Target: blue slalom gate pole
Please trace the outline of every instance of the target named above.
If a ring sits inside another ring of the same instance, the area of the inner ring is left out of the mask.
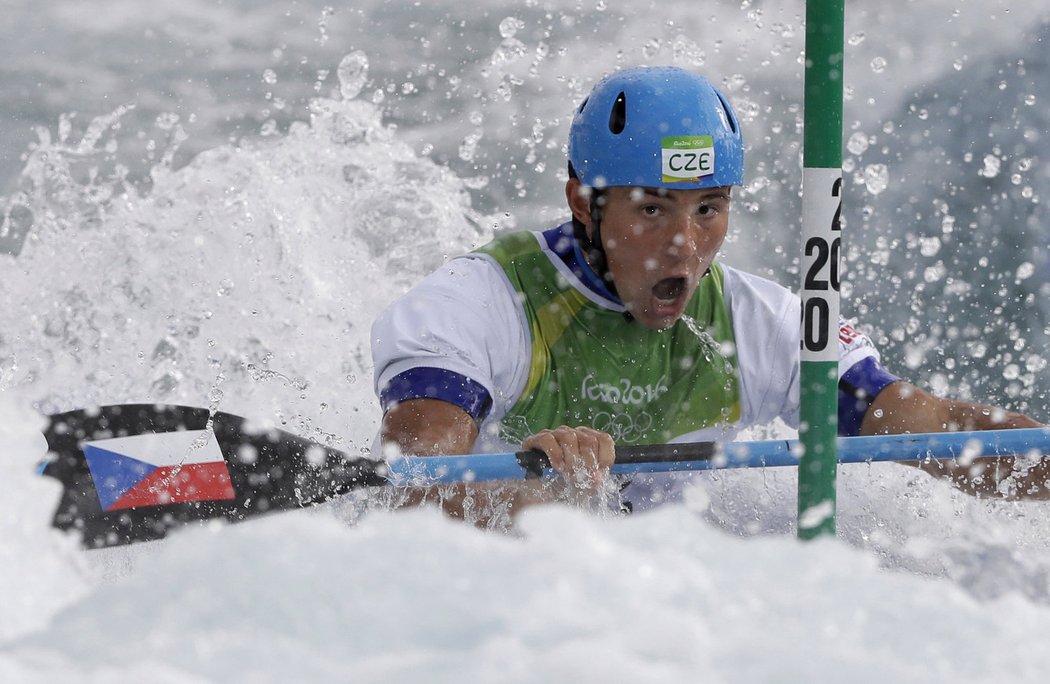
[[[1050,453],[1050,429],[1030,428],[1006,430],[853,437],[842,437],[837,440],[838,463],[864,463],[959,458],[966,459],[1012,455],[1023,456]],[[710,442],[648,447],[617,447],[617,461],[611,469],[614,474],[677,472],[740,468],[798,466],[799,442],[795,440],[771,440],[719,444]],[[528,452],[457,456],[403,457],[389,461],[387,479],[392,486],[409,486],[505,480],[511,481],[556,475],[542,457]]]

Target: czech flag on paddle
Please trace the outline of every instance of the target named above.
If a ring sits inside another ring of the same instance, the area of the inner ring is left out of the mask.
[[[83,450],[103,511],[110,511],[138,507],[192,502],[235,499],[235,494],[227,465],[213,434],[205,430],[187,430],[98,440],[84,443]]]

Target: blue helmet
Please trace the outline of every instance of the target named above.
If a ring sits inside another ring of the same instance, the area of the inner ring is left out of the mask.
[[[677,67],[637,67],[620,70],[602,79],[580,106],[571,124],[568,149],[570,164],[582,183],[599,189],[608,186],[630,186],[693,189],[738,185],[743,183],[744,145],[737,118],[725,97],[703,77]]]

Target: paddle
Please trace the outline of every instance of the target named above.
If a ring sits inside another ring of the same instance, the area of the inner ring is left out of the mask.
[[[50,456],[40,471],[61,481],[64,489],[52,523],[56,528],[80,530],[85,548],[100,548],[163,538],[169,530],[196,520],[221,519],[235,522],[266,513],[314,505],[360,487],[403,486],[554,477],[542,452],[396,459],[388,463],[353,456],[277,429],[255,429],[245,419],[229,414],[182,406],[133,404],[72,411],[52,416],[45,434]],[[1024,454],[1032,450],[1050,451],[1050,431],[1040,429],[845,438],[840,439],[839,462],[901,461],[972,455]],[[797,441],[777,440],[725,444],[709,443],[618,447],[613,473],[625,474],[765,466],[797,465]]]

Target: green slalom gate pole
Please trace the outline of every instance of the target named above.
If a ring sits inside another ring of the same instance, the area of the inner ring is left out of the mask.
[[[801,540],[835,534],[838,346],[840,222],[842,179],[842,127],[844,0],[806,0],[806,14],[803,175],[803,234],[801,266],[802,285],[801,398],[799,439],[802,451],[798,476],[798,535]]]

